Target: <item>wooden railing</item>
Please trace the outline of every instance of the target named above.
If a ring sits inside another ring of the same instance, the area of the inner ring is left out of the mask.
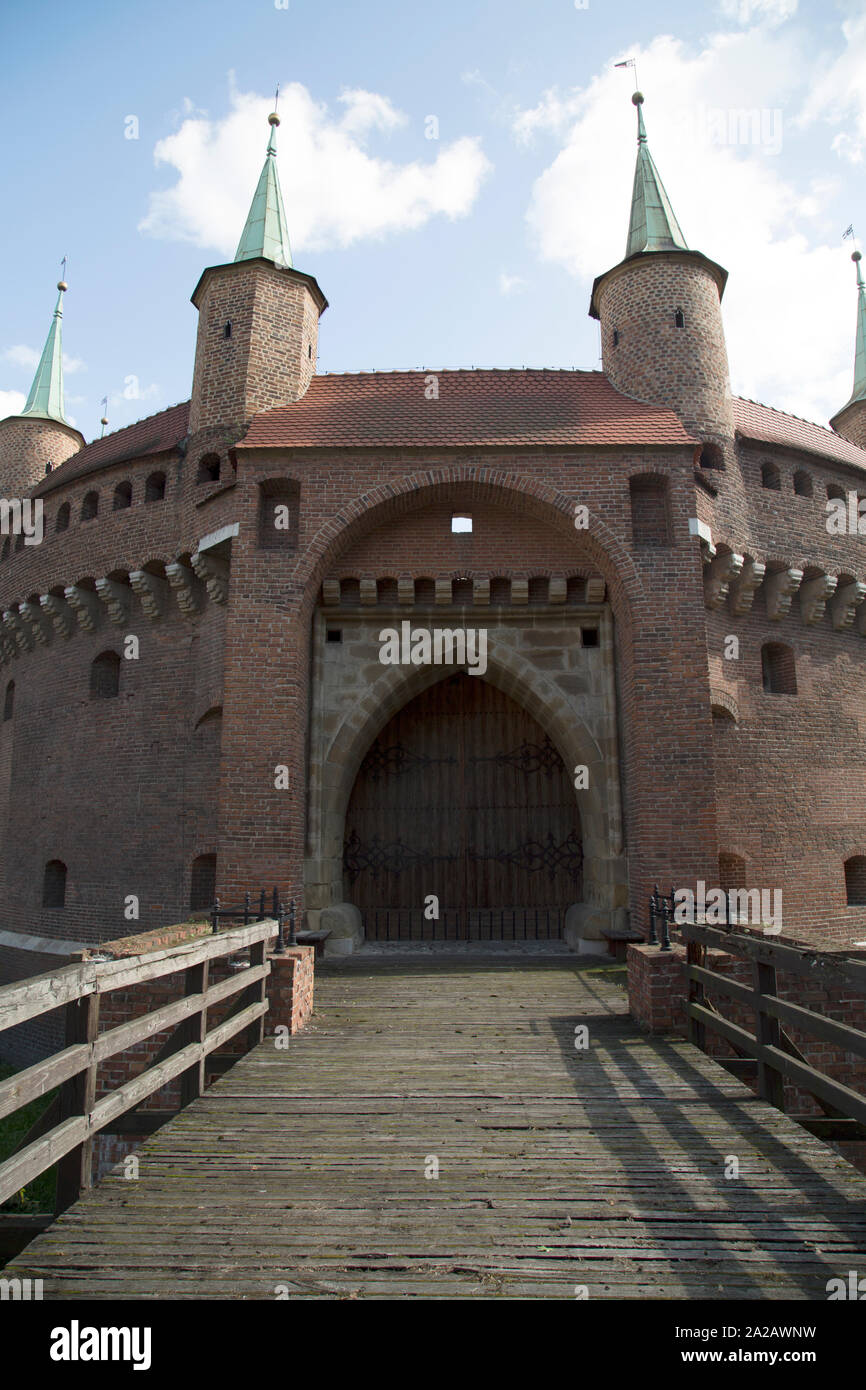
[[[739,932],[688,923],[680,928],[687,947],[686,973],[688,989],[686,1008],[690,1041],[705,1049],[706,1029],[726,1039],[736,1054],[735,1059],[716,1059],[734,1073],[746,1077],[756,1076],[758,1094],[783,1111],[785,1079],[814,1097],[824,1117],[793,1115],[802,1125],[823,1139],[866,1138],[866,1096],[812,1066],[784,1029],[785,1023],[844,1051],[866,1058],[866,1032],[779,997],[776,972],[780,970],[825,986],[840,988],[863,996],[866,1010],[866,963],[771,941]],[[711,947],[753,965],[752,988],[708,967],[706,953]],[[708,987],[739,1003],[754,1013],[754,1032],[721,1015],[705,994]]]
[[[93,1137],[99,1132],[144,1132],[169,1112],[130,1113],[140,1103],[179,1077],[181,1107],[203,1093],[208,1059],[227,1041],[244,1032],[247,1050],[262,1039],[268,1003],[266,946],[279,930],[276,921],[266,920],[144,955],[105,961],[87,961],[0,988],[0,1032],[63,1006],[65,1010],[65,1048],[0,1083],[0,1119],[59,1086],[55,1101],[15,1152],[0,1165],[0,1204],[57,1163],[57,1212],[64,1211],[93,1181]],[[100,998],[112,992],[151,982],[184,971],[184,996],[107,1031],[99,1033]],[[166,1043],[138,1075],[97,1099],[97,1075],[100,1064],[168,1029],[173,1030]],[[208,982],[213,962],[249,950],[249,964],[214,985]],[[224,1020],[208,1030],[208,1009],[239,994]]]

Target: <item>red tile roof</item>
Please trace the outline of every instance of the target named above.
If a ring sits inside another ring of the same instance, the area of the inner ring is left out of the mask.
[[[742,437],[756,441],[779,445],[819,455],[866,469],[866,451],[849,442],[830,429],[748,399],[734,397],[733,404],[735,429]]]
[[[189,401],[179,404],[91,442],[44,478],[34,489],[35,495],[50,492],[54,487],[74,480],[111,464],[172,451],[188,433]]]
[[[365,447],[600,446],[686,445],[695,443],[671,410],[641,403],[620,394],[602,373],[543,369],[476,369],[339,374],[315,376],[301,401],[257,414],[239,448]],[[427,400],[424,386],[432,375],[438,379],[438,400]]]

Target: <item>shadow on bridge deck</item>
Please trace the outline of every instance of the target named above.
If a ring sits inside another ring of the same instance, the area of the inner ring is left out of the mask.
[[[826,1283],[866,1264],[866,1178],[686,1042],[646,1037],[632,1023],[614,974],[599,963],[564,957],[401,957],[367,957],[319,972],[314,1023],[281,1051],[270,1038],[141,1147],[139,1180],[110,1176],[32,1243],[6,1272],[43,1278],[45,1298],[329,1298],[472,1297],[670,1299],[826,1299]],[[575,1049],[575,1028],[588,1026],[588,1048]]]

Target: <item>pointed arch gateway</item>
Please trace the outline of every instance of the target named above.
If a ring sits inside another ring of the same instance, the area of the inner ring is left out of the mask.
[[[583,849],[580,817],[572,778],[556,746],[525,707],[485,680],[462,671],[446,676],[407,702],[389,721],[369,747],[357,775],[346,815],[343,858],[345,895],[362,911],[366,939],[547,939],[561,937],[568,905],[582,898]]]
[[[535,937],[543,938],[561,935],[569,907],[610,915],[626,875],[615,746],[610,736],[600,743],[556,684],[512,649],[493,644],[485,677],[464,674],[449,692],[446,681],[461,673],[427,667],[387,667],[325,737],[321,760],[313,752],[305,875],[307,897],[313,907],[351,903],[362,912],[369,935],[389,935],[387,917],[371,918],[375,909],[400,908],[401,916],[392,915],[389,933],[443,938],[457,935]],[[440,898],[439,922],[423,918],[424,899],[434,894]],[[439,737],[423,731],[444,710],[451,712]],[[589,786],[576,790],[572,779],[577,765],[587,768]],[[388,787],[383,770],[416,769]],[[424,796],[431,826],[416,810]],[[468,787],[458,780],[472,757]],[[443,813],[436,805],[456,786]],[[420,782],[417,769],[427,767],[430,776]],[[424,829],[430,853],[418,842]],[[407,742],[406,734],[417,722],[418,732]],[[394,879],[394,856],[403,873]],[[431,703],[414,704],[421,694]],[[430,874],[438,881],[421,883]]]

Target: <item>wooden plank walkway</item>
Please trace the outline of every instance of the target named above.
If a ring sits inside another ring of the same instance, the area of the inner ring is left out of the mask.
[[[438,1297],[574,1298],[582,1285],[590,1298],[826,1299],[826,1281],[866,1267],[866,1178],[690,1045],[642,1035],[627,1017],[625,995],[607,971],[567,958],[451,961],[432,957],[361,960],[319,972],[315,1023],[280,1052],[269,1039],[140,1148],[140,1180],[109,1177],[31,1244],[6,1272],[43,1278],[46,1298],[273,1298]],[[574,1050],[575,1027],[589,1025],[589,1050]],[[728,1156],[739,1159],[740,1177],[725,1177]],[[439,1178],[424,1176],[437,1158]]]

